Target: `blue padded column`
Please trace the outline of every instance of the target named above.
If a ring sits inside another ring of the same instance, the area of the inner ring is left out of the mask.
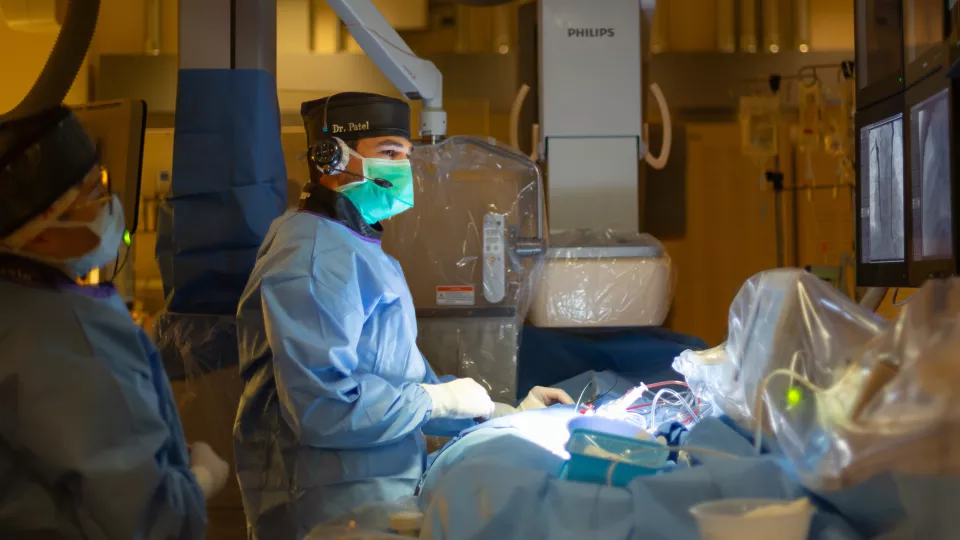
[[[170,196],[159,218],[156,254],[160,267],[168,313],[234,315],[238,301],[254,263],[257,251],[272,221],[284,211],[286,204],[286,173],[280,137],[280,122],[275,79],[263,70],[183,69],[179,73],[175,127],[173,175]]]

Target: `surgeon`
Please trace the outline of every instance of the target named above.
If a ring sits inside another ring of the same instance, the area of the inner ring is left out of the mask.
[[[301,110],[306,130],[311,180],[302,193],[299,210],[282,215],[273,224],[259,252],[258,259],[238,309],[240,368],[246,385],[234,431],[237,469],[252,538],[299,539],[319,524],[365,504],[413,495],[426,465],[424,431],[433,434],[456,433],[480,420],[516,411],[512,406],[492,403],[486,389],[470,379],[439,380],[416,346],[417,328],[413,302],[399,263],[381,250],[382,222],[414,206],[409,106],[401,100],[365,93],[343,93],[303,104]],[[574,401],[561,390],[536,387],[518,407],[525,410]]]
[[[189,452],[166,377],[156,350],[132,319],[113,286],[79,286],[76,279],[115,260],[124,232],[124,214],[117,196],[110,193],[93,144],[74,115],[66,108],[56,107],[19,120],[0,123],[0,461],[0,538],[202,539],[205,527],[205,500],[222,488],[230,471],[206,443],[195,443]]]

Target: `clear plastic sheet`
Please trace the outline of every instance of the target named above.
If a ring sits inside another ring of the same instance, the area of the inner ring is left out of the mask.
[[[755,426],[757,420],[756,399],[764,379],[776,369],[789,369],[819,386],[830,386],[841,379],[860,348],[883,330],[887,324],[873,313],[861,307],[828,283],[803,270],[781,269],[761,273],[747,280],[731,304],[728,322],[728,339],[722,346],[702,352],[685,352],[674,362],[674,368],[686,377],[689,385],[697,389],[701,398],[744,425]],[[770,413],[764,417],[764,425],[777,433],[780,416],[775,412],[791,405],[785,402],[790,384],[789,380],[775,379],[764,390],[764,399]]]
[[[420,349],[438,374],[472,377],[487,387],[495,400],[512,403],[516,398],[518,335],[530,306],[534,285],[539,279],[542,270],[544,241],[542,180],[538,166],[526,157],[492,139],[456,136],[435,145],[418,146],[411,156],[415,181],[415,207],[384,224],[383,248],[401,263],[417,309]]]
[[[927,477],[960,477],[960,312],[960,279],[929,281],[910,300],[894,324],[858,352],[852,365],[834,385],[821,385],[810,400],[812,412],[774,409],[781,433],[788,432],[790,437],[778,436],[778,442],[808,483],[820,489],[838,489],[857,485],[878,474],[888,472]]]
[[[573,230],[552,232],[542,279],[538,285],[530,314],[531,323],[540,327],[619,327],[660,326],[669,312],[675,279],[670,258],[662,244],[649,234],[620,233],[609,231]]]
[[[708,406],[705,410],[717,414],[725,413],[733,417],[742,417],[741,409],[745,404],[742,386],[736,383],[737,365],[727,360],[725,343],[711,349],[700,351],[686,350],[673,361],[673,369],[682,374],[694,394],[699,397],[700,401]],[[703,416],[710,415],[706,412]],[[727,411],[737,411],[732,413]]]
[[[163,360],[172,388],[187,442],[205,441],[212,447],[216,454],[229,463],[231,471],[235,471],[232,432],[243,385],[238,368],[237,336],[235,318],[228,316],[184,314],[164,312],[157,317],[153,337]],[[208,509],[239,510],[237,518],[243,524],[242,502],[236,476],[231,472],[226,486],[222,492],[207,502]],[[216,517],[211,514],[211,522]]]
[[[822,87],[819,80],[815,79],[811,81],[802,81],[798,84],[799,98],[799,124],[798,145],[802,153],[808,153],[814,151],[820,145],[822,108],[823,102]]]
[[[340,526],[335,527],[320,527],[310,532],[303,540],[399,540],[408,539],[411,537],[393,534],[386,532],[372,531],[363,529]]]
[[[408,516],[419,516],[422,520],[417,497],[406,497],[392,502],[381,502],[363,506],[330,522],[317,527],[306,536],[305,540],[339,540],[343,539],[358,540],[382,540],[405,538],[409,538],[408,533],[404,535],[397,535],[392,524],[392,517],[402,513]],[[409,524],[409,518],[403,521]]]

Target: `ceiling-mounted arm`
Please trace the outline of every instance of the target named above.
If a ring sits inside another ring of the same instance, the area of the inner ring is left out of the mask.
[[[22,101],[10,111],[0,115],[0,121],[6,121],[27,116],[62,103],[73,83],[86,55],[96,27],[100,4],[100,0],[72,0],[68,3],[64,21],[52,51],[36,81]]]
[[[325,0],[347,26],[351,34],[363,50],[387,78],[409,99],[421,99],[424,103],[420,120],[421,137],[432,141],[438,140],[446,135],[446,115],[442,106],[442,75],[432,62],[418,57],[405,43],[370,0]]]

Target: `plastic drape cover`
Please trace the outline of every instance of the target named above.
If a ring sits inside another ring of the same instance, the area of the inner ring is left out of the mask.
[[[960,279],[929,281],[910,300],[894,324],[858,352],[851,367],[836,384],[815,395],[815,414],[798,415],[780,411],[778,424],[803,437],[778,438],[783,449],[806,479],[816,487],[834,489],[856,485],[880,473],[889,472],[918,476],[960,478],[960,316]]]
[[[493,399],[510,403],[515,399],[519,334],[530,305],[534,285],[539,279],[543,263],[542,184],[539,168],[526,157],[491,139],[455,136],[436,145],[418,146],[411,155],[415,181],[415,207],[384,224],[383,247],[400,262],[417,308],[420,349],[438,374],[472,377],[488,388]]]
[[[702,352],[687,351],[675,360],[674,369],[682,374],[702,399],[713,403],[715,411],[721,411],[746,426],[753,427],[758,416],[756,409],[757,394],[768,375],[778,369],[790,370],[821,387],[833,386],[843,376],[858,350],[887,326],[879,317],[858,305],[835,288],[804,270],[781,269],[761,273],[747,280],[733,301],[729,312],[727,341],[721,346]],[[765,389],[764,398],[770,413],[765,419],[765,426],[776,431],[780,425],[778,412],[792,405],[785,402],[790,384],[788,379],[773,379]]]
[[[191,315],[162,312],[156,319],[153,338],[156,343],[169,378],[187,441],[206,441],[217,455],[226,460],[234,472],[232,431],[243,386],[237,366],[237,335],[235,318],[227,316]],[[223,491],[207,502],[208,508],[243,508],[235,474],[231,474]]]
[[[422,520],[418,497],[405,497],[395,501],[374,503],[358,508],[343,516],[315,528],[306,536],[305,540],[382,540],[406,538],[411,536],[396,535],[393,528],[399,522],[413,529],[407,532],[411,534],[420,529],[415,524]]]
[[[220,69],[184,69],[179,71],[177,95],[171,192],[160,208],[157,227],[156,255],[169,311],[180,313],[234,315],[241,295],[255,263],[257,252],[273,220],[283,213],[286,202],[286,169],[280,135],[280,122],[275,79],[264,70]]]
[[[620,327],[661,326],[670,309],[675,279],[670,258],[662,244],[649,234],[621,233],[609,231],[573,230],[552,233],[542,280],[538,284],[530,316],[531,323],[541,327]]]

